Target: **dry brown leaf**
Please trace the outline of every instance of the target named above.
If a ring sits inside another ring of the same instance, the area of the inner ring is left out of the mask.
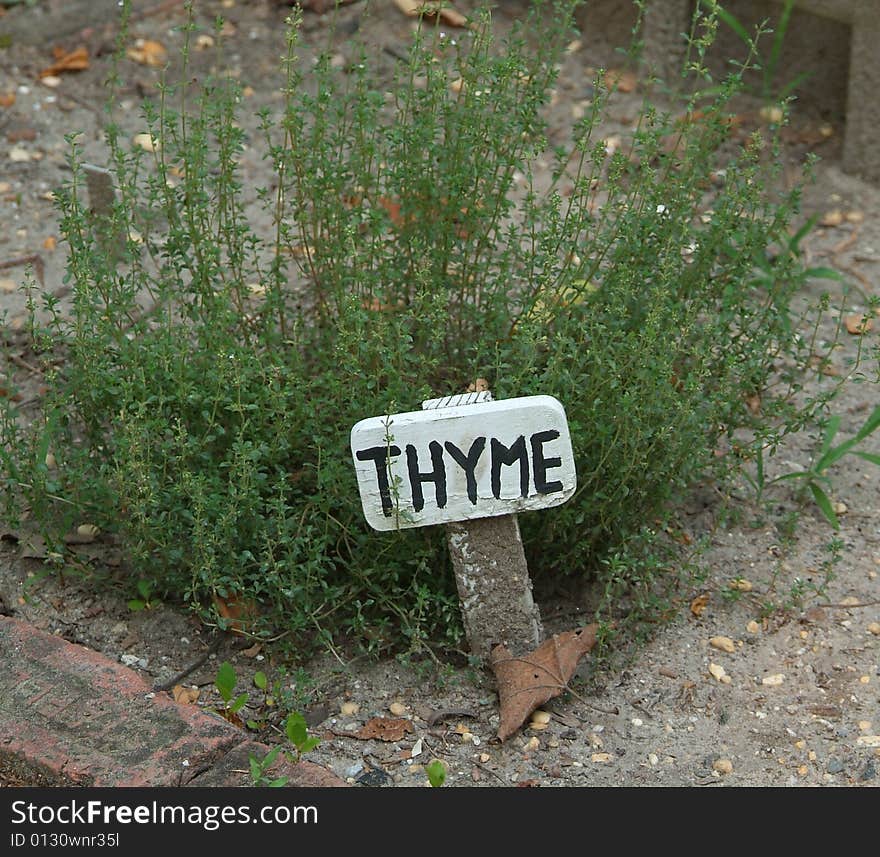
[[[401,204],[393,199],[384,196],[378,198],[378,203],[381,208],[385,210],[394,225],[400,227],[405,221],[401,214]]]
[[[6,108],[10,107],[14,105],[16,100],[16,94],[13,92],[7,92],[5,93],[0,93],[0,107]]]
[[[611,89],[616,89],[624,93],[628,93],[633,92],[636,88],[638,83],[637,78],[634,72],[628,70],[610,69],[604,75],[605,84]]]
[[[43,248],[49,251],[55,251],[57,243],[57,239],[53,236],[49,236],[44,239],[43,244]]]
[[[845,327],[849,334],[856,335],[862,335],[870,331],[873,327],[873,319],[867,318],[860,314],[853,314],[845,317]]]
[[[40,72],[38,77],[43,78],[55,76],[65,72],[81,71],[89,68],[88,50],[83,46],[81,46],[72,51],[67,52],[62,49],[57,48],[53,51],[55,62],[50,66]]]
[[[453,7],[445,3],[433,2],[425,2],[425,0],[394,0],[396,6],[407,16],[414,17],[421,15],[428,17],[437,16],[441,22],[453,27],[463,28],[468,26],[467,18]]]
[[[593,624],[574,631],[568,631],[557,634],[544,642],[533,652],[521,657],[514,657],[505,645],[495,646],[490,657],[491,665],[497,681],[500,705],[500,723],[497,735],[502,742],[518,730],[533,711],[548,700],[564,692],[582,657],[594,648],[596,641],[597,625]]]
[[[32,534],[21,540],[21,549],[19,554],[21,558],[46,559],[48,555],[48,548],[43,537],[37,534]]]
[[[353,736],[365,740],[375,739],[390,742],[399,741],[407,734],[412,733],[414,729],[412,722],[406,718],[395,718],[373,717],[364,724]]]
[[[186,687],[182,685],[175,685],[172,689],[172,694],[174,701],[180,704],[193,704],[198,700],[200,691],[197,687]]]
[[[750,412],[755,415],[760,414],[762,402],[760,395],[756,394],[755,395],[747,396],[745,401]]]
[[[489,391],[490,387],[488,380],[484,378],[479,377],[470,383],[467,389],[467,392],[484,392]]]
[[[393,312],[402,308],[404,305],[401,300],[397,301],[394,305],[381,302],[378,297],[374,296],[369,299],[364,298],[361,302],[362,308],[372,312]]]
[[[152,67],[163,67],[167,61],[167,52],[165,48],[161,43],[154,40],[141,39],[137,39],[133,47],[129,48],[126,52],[127,57],[135,62]]]
[[[710,598],[709,593],[703,593],[693,599],[690,605],[691,613],[696,617],[700,617],[705,610]]]
[[[255,602],[247,600],[241,600],[234,597],[224,598],[215,594],[213,598],[214,605],[221,618],[227,620],[227,628],[234,633],[242,633],[243,626],[253,621],[259,612]]]

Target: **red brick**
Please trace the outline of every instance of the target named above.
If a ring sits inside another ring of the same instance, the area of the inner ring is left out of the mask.
[[[251,785],[234,772],[251,752],[265,754],[269,748],[249,741],[247,734],[218,716],[189,705],[176,704],[167,693],[155,693],[140,674],[89,649],[45,633],[19,620],[0,617],[0,766],[41,784],[96,786],[175,786],[188,784]],[[291,785],[336,785],[335,776],[312,764],[281,771],[291,776]]]

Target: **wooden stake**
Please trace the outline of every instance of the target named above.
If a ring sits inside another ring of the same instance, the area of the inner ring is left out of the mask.
[[[516,656],[536,649],[543,638],[543,628],[538,607],[534,602],[531,583],[516,514],[511,514],[446,524],[448,545],[461,604],[463,623],[471,652],[488,666],[491,649],[502,643]],[[423,402],[423,410],[492,401],[489,391],[448,397]]]

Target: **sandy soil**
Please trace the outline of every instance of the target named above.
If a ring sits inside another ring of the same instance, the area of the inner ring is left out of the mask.
[[[834,469],[835,501],[842,504],[839,559],[823,589],[833,531],[815,509],[807,507],[793,536],[786,526],[797,505],[789,482],[772,488],[767,505],[758,507],[746,489],[725,501],[709,488],[682,509],[681,528],[694,540],[708,537],[705,580],[684,597],[681,614],[620,668],[600,675],[586,662],[574,689],[548,702],[545,728],[525,727],[504,743],[497,742],[498,702],[492,677],[459,666],[324,658],[297,674],[292,664],[278,689],[303,710],[321,743],[308,757],[361,786],[421,787],[426,784],[425,764],[435,757],[446,762],[450,786],[880,786],[880,637],[880,470],[850,456]],[[91,60],[88,70],[61,74],[57,87],[41,82],[38,73],[52,62],[50,36],[35,44],[23,40],[0,52],[0,94],[14,94],[14,102],[0,109],[0,281],[11,351],[26,362],[21,293],[27,259],[36,256],[45,287],[62,295],[65,257],[49,192],[64,176],[65,132],[82,129],[87,157],[102,163],[100,121],[112,28],[96,22],[72,32],[50,1],[40,26],[64,34],[56,40],[67,50],[86,44]],[[130,591],[99,591],[73,573],[43,575],[44,562],[18,534],[5,533],[0,544],[0,609],[144,670],[158,683],[167,682],[206,651],[211,633],[185,612],[161,604],[135,614],[125,605]],[[853,285],[876,294],[880,259],[880,189],[841,172],[837,165],[842,127],[835,105],[808,104],[796,109],[788,156],[794,165],[811,149],[822,158],[815,183],[806,193],[805,214],[840,211],[806,239],[811,260],[840,269]],[[221,13],[229,20],[225,59],[253,89],[249,104],[272,103],[285,7],[263,0],[197,2],[202,19]],[[588,97],[589,67],[615,63],[611,36],[626,29],[606,8],[606,16],[585,32],[583,47],[567,56],[549,120],[562,134],[575,106]],[[229,635],[207,661],[179,683],[200,688],[197,705],[219,705],[212,683],[218,663],[229,659],[251,699],[244,716],[260,720],[269,710],[251,678],[258,669],[278,677],[278,665],[248,641]],[[344,36],[359,29],[379,47],[380,66],[390,69],[414,25],[387,0],[371,18],[358,1],[340,10],[338,51],[345,55]],[[181,18],[178,3],[141,3],[132,35],[161,41],[173,55]],[[876,383],[850,384],[834,406],[843,419],[841,437],[852,434],[880,399]],[[548,633],[580,625],[582,604],[541,602]],[[154,89],[158,70],[131,61],[123,69],[130,104]],[[777,474],[808,463],[816,438],[802,436],[781,451],[771,464]],[[410,725],[398,741],[352,736],[373,717],[402,718]],[[100,542],[75,546],[80,556],[112,571],[125,562],[118,546]],[[607,133],[626,133],[641,95],[638,88],[612,107]],[[306,13],[305,44],[318,44],[327,36],[327,18]],[[834,360],[844,372],[859,343],[850,335]],[[523,6],[509,2],[495,16],[502,29]],[[255,177],[263,167],[256,148],[245,154],[245,166]],[[11,9],[6,17],[38,14],[35,9]],[[880,453],[880,441],[871,437],[864,448]],[[275,736],[268,716],[261,740]],[[875,348],[877,330],[865,335]],[[132,109],[131,131],[140,130]]]

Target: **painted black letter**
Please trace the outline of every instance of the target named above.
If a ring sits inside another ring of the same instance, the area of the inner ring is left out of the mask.
[[[477,487],[475,475],[475,469],[478,461],[485,447],[486,438],[481,436],[476,438],[472,443],[466,456],[460,449],[449,441],[445,442],[445,448],[451,456],[465,471],[468,500],[475,506],[477,501]]]
[[[434,482],[437,507],[443,509],[447,502],[446,479],[445,467],[442,456],[443,447],[436,441],[430,441],[429,446],[433,470],[425,473],[418,472],[418,455],[415,447],[411,444],[407,444],[406,449],[408,472],[412,490],[413,507],[416,512],[420,512],[424,507],[424,499],[422,488],[422,482]]]
[[[495,438],[491,438],[491,485],[493,496],[498,500],[500,496],[501,484],[500,470],[502,465],[512,465],[518,458],[520,465],[520,476],[521,496],[525,498],[528,494],[529,480],[529,468],[524,435],[520,435],[509,448]]]
[[[399,447],[393,446],[378,446],[356,452],[357,459],[361,461],[374,460],[383,513],[387,517],[391,517],[393,506],[388,478],[387,464],[389,455],[394,456],[400,455],[401,451]]]
[[[542,448],[543,444],[556,439],[560,434],[558,430],[548,430],[533,434],[530,441],[532,453],[535,487],[538,494],[547,494],[562,491],[564,487],[560,481],[546,482],[546,469],[562,466],[560,457],[544,458]]]

